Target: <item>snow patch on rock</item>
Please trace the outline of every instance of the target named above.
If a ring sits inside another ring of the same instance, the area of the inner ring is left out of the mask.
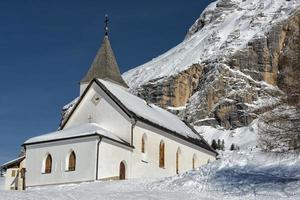
[[[246,0],[218,0],[206,8],[199,18],[190,29],[185,40],[165,53],[153,59],[149,62],[135,68],[124,73],[123,77],[129,86],[134,89],[145,83],[154,79],[162,79],[178,73],[188,68],[193,64],[209,62],[209,61],[227,58],[235,52],[246,46],[250,40],[260,37],[265,37],[265,33],[275,24],[288,18],[300,6],[300,0],[292,0],[288,1],[284,0]]]

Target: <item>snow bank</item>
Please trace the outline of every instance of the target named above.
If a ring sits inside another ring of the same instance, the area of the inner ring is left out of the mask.
[[[194,171],[189,172],[177,177],[171,177],[164,180],[152,184],[152,190],[156,189],[168,191],[184,191],[198,195],[203,199],[260,199],[264,200],[283,199],[300,199],[300,155],[292,154],[279,154],[265,153],[257,151],[245,151],[241,152],[224,152],[221,160],[216,161]]]
[[[0,197],[1,195],[1,191],[4,190],[4,181],[5,181],[4,177],[1,177],[0,175]],[[1,196],[0,198],[1,200]]]
[[[230,149],[231,144],[237,144],[241,150],[252,149],[256,147],[257,145],[257,139],[258,133],[257,124],[257,120],[254,120],[250,125],[232,130],[227,130],[221,127],[217,128],[216,128],[209,126],[196,126],[195,128],[204,138],[210,145],[212,141],[214,138],[217,142],[218,139],[223,140],[224,140],[225,144],[225,149]]]

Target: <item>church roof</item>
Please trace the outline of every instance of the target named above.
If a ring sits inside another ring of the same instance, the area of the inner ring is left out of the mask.
[[[149,104],[142,99],[130,93],[127,88],[122,87],[110,81],[101,79],[93,79],[96,83],[129,117],[137,120],[172,134],[176,137],[183,139],[214,153],[217,154],[197,131],[192,128],[188,123],[182,121],[179,117],[153,104]],[[63,129],[63,128],[72,115],[76,108],[80,103],[86,92],[89,88],[89,86],[85,92],[80,98],[74,106],[67,117],[63,122],[60,128]]]
[[[122,77],[116,60],[112,49],[110,43],[107,33],[104,37],[101,47],[98,51],[94,59],[90,68],[87,73],[84,77],[80,82],[81,83],[88,83],[94,79],[94,78],[107,79],[108,79],[123,86],[128,88],[127,84],[125,82]]]
[[[138,120],[173,134],[173,135],[181,138],[201,147],[205,149],[213,152],[217,154],[198,132],[194,129],[186,122],[182,121],[179,117],[173,114],[168,111],[153,104],[149,104],[144,100],[132,94],[126,89],[123,88],[118,85],[106,80],[97,79],[96,82],[101,86],[101,85],[105,87],[115,100],[117,100],[120,105],[121,106],[128,111],[130,115]]]
[[[97,124],[95,123],[90,123],[86,124],[82,124],[74,127],[68,128],[61,130],[38,136],[31,138],[26,141],[25,141],[23,145],[27,145],[46,142],[56,141],[83,137],[92,136],[98,136],[106,138],[125,145],[130,146],[129,143],[128,143],[113,133],[105,129],[104,129]]]

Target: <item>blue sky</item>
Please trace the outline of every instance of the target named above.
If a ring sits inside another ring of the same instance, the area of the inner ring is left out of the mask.
[[[154,0],[150,1],[132,0],[123,1],[119,0],[51,0],[46,1],[32,0],[12,0],[8,1],[0,1],[0,104],[0,164],[17,156],[21,144],[30,137],[56,130],[59,124],[61,107],[79,95],[79,82],[88,69],[102,41],[103,35],[103,20],[105,14],[109,14],[110,22],[110,40],[121,71],[124,72],[148,61],[176,45],[182,41],[188,29],[199,16],[204,9],[212,0],[163,0]]]

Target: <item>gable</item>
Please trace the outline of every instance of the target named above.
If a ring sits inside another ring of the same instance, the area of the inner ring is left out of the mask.
[[[102,89],[96,84],[92,83],[87,89],[84,94],[79,101],[63,125],[62,129],[68,128],[76,126],[83,124],[91,123],[95,123],[107,130],[115,134],[120,137],[124,140],[128,142],[130,141],[131,126],[130,119],[126,113],[122,111]]]
[[[131,129],[130,124],[134,124],[138,121],[140,121],[163,131],[176,137],[180,138],[214,153],[217,156],[217,152],[213,149],[211,147],[198,132],[194,129],[187,123],[182,121],[175,115],[153,104],[149,104],[142,99],[130,93],[129,93],[127,89],[120,86],[109,81],[104,80],[100,79],[94,79],[89,85],[76,104],[73,109],[62,124],[63,129],[69,122],[75,112],[85,98],[89,92],[90,88],[94,88],[95,91],[99,91],[106,99],[116,111],[128,121],[129,127]],[[130,134],[131,130],[127,133],[126,141],[129,142]],[[120,128],[118,131],[125,131]],[[128,130],[127,126],[126,133]]]

